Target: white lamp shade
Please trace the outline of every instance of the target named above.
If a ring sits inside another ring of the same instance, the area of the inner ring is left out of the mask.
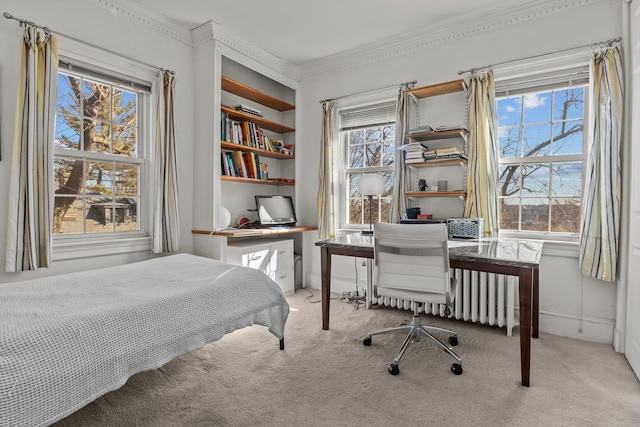
[[[365,174],[360,177],[358,184],[358,189],[360,194],[365,196],[374,195],[379,195],[383,193],[385,185],[385,181],[383,176],[379,174]]]
[[[222,206],[220,206],[220,227],[222,228],[226,228],[230,225],[231,221],[231,215],[229,211],[229,210]]]

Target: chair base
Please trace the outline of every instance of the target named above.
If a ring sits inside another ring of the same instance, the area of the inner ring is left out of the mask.
[[[462,363],[461,359],[456,353],[437,338],[432,333],[449,334],[449,343],[453,346],[458,345],[457,332],[447,329],[437,327],[422,325],[420,323],[420,316],[417,312],[417,304],[411,324],[378,330],[368,333],[362,343],[367,346],[371,345],[371,339],[373,336],[387,334],[401,334],[406,333],[407,335],[400,350],[389,367],[389,372],[393,375],[399,374],[399,363],[406,350],[412,342],[419,342],[421,338],[426,338],[454,359],[455,363],[451,366],[451,370],[457,375],[462,374]]]

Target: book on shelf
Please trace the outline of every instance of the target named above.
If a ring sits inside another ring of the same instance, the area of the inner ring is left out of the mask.
[[[231,174],[228,163],[226,153],[222,151],[221,156],[221,174],[223,175],[230,176]]]
[[[233,108],[238,111],[239,111],[261,117],[263,116],[260,110],[258,110],[243,104],[238,104],[238,105],[231,107]]]
[[[250,121],[237,121],[229,118],[228,114],[223,112],[222,119],[221,140],[231,143],[242,145],[253,148],[274,152],[278,152],[293,155],[294,145],[285,145],[281,139],[270,138],[259,125]]]
[[[407,134],[411,135],[412,134],[427,132],[433,132],[433,128],[432,127],[428,125],[423,125],[425,126],[422,126],[414,128],[407,130]]]
[[[413,141],[401,147],[399,147],[405,151],[405,163],[409,164],[412,163],[419,163],[425,161],[423,156],[426,151],[428,147],[419,142]]]
[[[235,151],[236,161],[238,165],[238,168],[239,176],[244,177],[249,177],[247,170],[247,168],[243,158],[242,153],[241,151]]]
[[[436,128],[435,130],[439,132],[441,131],[445,131],[452,130],[462,129],[466,130],[465,126],[460,124],[450,124],[448,125],[441,125],[437,127]]]
[[[238,176],[237,171],[237,167],[235,164],[235,157],[229,152],[224,152],[226,153],[222,153],[224,162],[226,165],[225,172],[227,172],[226,175],[231,176]]]
[[[466,158],[466,154],[460,149],[456,147],[447,147],[445,148],[437,149],[424,152],[423,155],[425,160],[429,160],[451,158]]]

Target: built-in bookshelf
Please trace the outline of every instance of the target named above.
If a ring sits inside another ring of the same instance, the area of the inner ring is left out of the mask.
[[[221,181],[253,183],[290,186],[295,184],[295,177],[274,177],[269,175],[269,164],[263,158],[274,159],[278,161],[291,161],[295,159],[293,143],[287,143],[282,136],[296,131],[293,127],[262,117],[259,110],[240,103],[236,108],[221,104],[220,167]],[[221,86],[222,90],[259,105],[281,112],[295,109],[294,105],[223,75],[221,79]],[[251,112],[243,111],[244,107]]]
[[[246,44],[230,35],[213,21],[195,28],[192,32],[194,43],[194,85],[195,89],[193,175],[193,250],[195,254],[226,261],[229,246],[250,237],[286,238],[294,240],[294,251],[303,259],[303,240],[311,238],[306,232],[317,227],[300,225],[283,230],[271,230],[260,228],[246,228],[258,219],[255,195],[274,195],[291,196],[297,208],[296,191],[297,176],[296,153],[296,127],[300,113],[296,108],[299,97],[300,82],[297,73],[289,64],[250,44]],[[301,209],[296,209],[299,223]],[[304,260],[295,266],[303,266]]]

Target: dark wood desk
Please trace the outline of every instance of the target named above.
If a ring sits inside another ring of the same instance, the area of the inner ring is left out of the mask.
[[[504,239],[493,238],[477,240],[450,241],[449,246],[450,267],[455,268],[517,276],[519,280],[519,303],[521,370],[522,385],[529,387],[530,380],[531,337],[538,338],[539,314],[539,267],[543,242],[538,240]],[[337,255],[374,259],[372,237],[354,233],[315,243],[321,248],[322,288],[322,328],[328,331],[331,293],[331,255]]]

